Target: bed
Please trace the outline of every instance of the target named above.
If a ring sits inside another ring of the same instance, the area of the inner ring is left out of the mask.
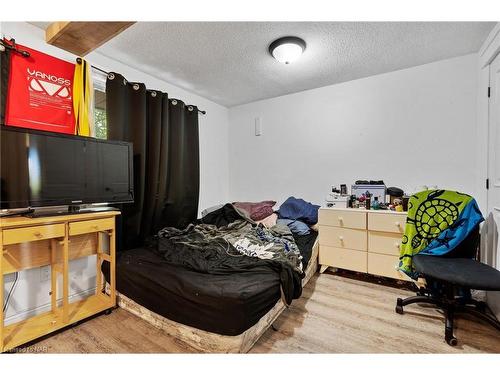
[[[303,236],[294,235],[294,241],[300,251],[303,273],[299,292],[296,285],[291,295],[284,296],[284,289],[288,289],[289,285],[283,283],[283,275],[287,272],[277,272],[262,261],[249,269],[245,268],[240,272],[203,273],[193,269],[184,258],[176,262],[163,254],[150,248],[139,248],[125,252],[117,259],[117,297],[119,306],[159,328],[201,352],[228,353],[234,352],[238,353],[247,352],[292,300],[300,295],[302,285],[306,284],[317,269],[318,263],[317,232]],[[228,223],[228,211],[222,216],[216,213],[211,222],[218,221],[222,226]],[[188,252],[182,248],[171,251],[174,256]],[[168,249],[173,246],[169,242]]]

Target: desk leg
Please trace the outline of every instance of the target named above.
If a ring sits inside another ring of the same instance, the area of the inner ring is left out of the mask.
[[[115,269],[116,247],[116,232],[114,227],[110,234],[110,244],[109,242],[110,250],[110,295],[113,306],[117,305],[116,304],[116,273]]]
[[[0,353],[3,352],[3,341],[4,319],[4,314],[3,310],[4,300],[4,288],[3,265],[3,252],[2,235],[0,231],[0,300],[1,304],[0,309]]]
[[[69,319],[69,239],[69,231],[68,224],[66,224],[66,234],[63,243],[63,267],[62,271],[63,281],[63,323],[68,323]]]
[[[102,269],[101,271],[102,263],[102,234],[99,232],[96,233],[97,237],[97,241],[96,262],[96,289],[95,294],[97,295],[101,294],[103,289],[102,283]]]
[[[54,239],[52,239],[50,244],[51,248],[51,308],[53,313],[57,314],[57,262],[57,241]]]

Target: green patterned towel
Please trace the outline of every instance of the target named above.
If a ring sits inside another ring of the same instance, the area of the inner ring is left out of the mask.
[[[412,257],[419,253],[431,255],[442,255],[454,249],[483,219],[475,200],[469,195],[453,191],[441,190],[427,190],[415,194],[409,199],[407,221],[401,247],[399,269],[414,279],[418,277],[412,265]]]

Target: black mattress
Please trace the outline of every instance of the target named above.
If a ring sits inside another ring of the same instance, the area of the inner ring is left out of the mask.
[[[196,272],[186,268],[170,264],[152,249],[146,248],[138,248],[119,254],[116,264],[116,285],[118,291],[146,308],[168,319],[203,330],[229,336],[239,335],[257,323],[277,302],[281,297],[279,273],[262,268],[262,272],[240,273],[225,275],[215,275]],[[318,233],[313,232],[306,236],[294,236],[303,257],[304,271],[311,257],[312,248]],[[103,272],[108,280],[109,269],[104,261]]]

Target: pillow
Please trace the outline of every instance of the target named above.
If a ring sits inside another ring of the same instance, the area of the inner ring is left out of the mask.
[[[310,229],[308,225],[298,220],[282,219],[278,219],[277,222],[278,225],[284,225],[288,226],[288,227],[292,233],[299,235],[306,235],[310,234]]]
[[[277,224],[277,215],[278,214],[274,213],[261,220],[257,221],[257,223],[261,223],[264,227],[269,228],[270,228]]]
[[[274,212],[272,208],[276,203],[276,201],[264,201],[260,202],[234,202],[233,205],[239,209],[245,210],[249,215],[252,220],[257,221],[264,219],[269,216]]]

